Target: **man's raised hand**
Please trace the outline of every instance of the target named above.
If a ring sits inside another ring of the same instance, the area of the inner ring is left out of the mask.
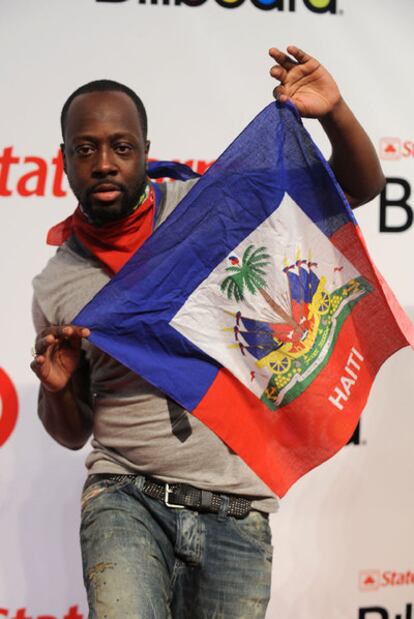
[[[276,98],[283,103],[289,100],[295,105],[302,117],[321,118],[332,111],[341,101],[341,95],[335,81],[328,71],[317,60],[295,46],[288,46],[287,54],[276,48],[270,48],[269,55],[278,63],[270,69],[271,75],[281,83],[273,91]]]

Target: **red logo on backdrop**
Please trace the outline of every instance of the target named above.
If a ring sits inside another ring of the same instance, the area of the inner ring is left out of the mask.
[[[414,141],[409,139],[405,140],[395,137],[392,138],[386,137],[380,139],[379,150],[380,159],[387,160],[414,159]]]
[[[381,159],[390,160],[400,159],[401,155],[401,140],[398,138],[381,138],[380,143],[380,152],[379,152]]]
[[[367,570],[365,571],[361,571],[359,575],[359,586],[360,590],[364,591],[371,590],[377,590],[381,585],[381,574],[379,570]]]
[[[18,412],[18,399],[16,390],[11,380],[5,371],[0,367],[0,447],[7,441],[14,429],[17,420]]]
[[[49,190],[54,197],[62,197],[66,196],[66,191],[62,186],[64,175],[63,160],[60,150],[50,161],[38,156],[22,156],[15,154],[13,145],[4,148],[2,152],[0,150],[0,197],[7,197],[18,195],[22,197],[41,196],[45,196]],[[50,182],[50,190],[46,188]],[[20,171],[24,171],[23,175]],[[18,166],[17,170],[14,169]]]
[[[379,571],[381,570],[364,570],[359,573],[359,587],[361,591],[372,591],[380,589],[378,588],[414,585],[414,572],[410,570],[401,571],[391,570]]]
[[[13,619],[36,619],[36,617],[33,613],[28,611],[25,607],[21,607],[15,611],[5,608],[0,608],[0,617],[3,617]],[[83,619],[84,615],[78,611],[78,605],[70,607],[68,611],[63,617],[63,619]],[[41,614],[43,615],[37,615],[37,619],[60,619],[61,615],[58,617],[54,615],[53,616],[49,614],[47,615]]]

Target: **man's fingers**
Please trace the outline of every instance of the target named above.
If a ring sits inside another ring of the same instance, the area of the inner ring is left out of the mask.
[[[51,346],[58,343],[59,340],[52,334],[48,334],[45,336],[39,335],[36,339],[34,350],[35,358],[41,355],[44,355],[47,349]]]
[[[298,63],[295,60],[291,58],[284,52],[274,47],[269,50],[269,55],[281,66],[288,71]],[[291,49],[299,49],[294,47]]]
[[[87,328],[70,325],[66,325],[62,326],[56,326],[50,327],[39,334],[36,340],[35,349],[36,353],[43,353],[49,346],[61,343],[65,341],[75,340],[90,336],[90,330]]]
[[[316,60],[302,50],[295,46],[290,46],[287,48],[293,59],[277,48],[271,48],[269,51],[270,56],[276,60],[279,64],[271,67],[270,72],[271,76],[280,81],[282,85],[288,85],[290,87],[319,66]]]
[[[41,367],[45,362],[45,356],[43,355],[38,354],[32,361],[30,365],[31,369],[34,371],[39,370]]]
[[[61,339],[69,339],[73,337],[76,338],[89,337],[90,333],[89,329],[73,325],[65,325],[63,326],[53,327],[54,331],[52,333],[56,338]]]
[[[287,49],[288,54],[282,51],[277,48],[271,48],[269,51],[270,56],[275,59],[278,64],[288,71],[293,67],[299,64],[303,64],[313,59],[314,58],[301,49],[295,46],[288,46]]]
[[[35,358],[30,364],[30,367],[33,372],[37,375],[38,375],[38,371],[39,367]]]
[[[312,59],[312,57],[308,54],[299,48],[295,46],[288,46],[287,50],[295,59],[298,63],[304,63]]]
[[[274,88],[273,93],[274,98],[278,101],[282,103],[288,102],[289,98],[286,94],[285,94],[283,86],[278,86]]]
[[[279,65],[274,65],[270,70],[270,75],[281,82],[285,81],[288,74],[286,70],[287,69],[285,69]]]
[[[44,366],[46,359],[43,355],[37,355],[30,364],[31,369],[41,381],[45,379],[43,366]]]

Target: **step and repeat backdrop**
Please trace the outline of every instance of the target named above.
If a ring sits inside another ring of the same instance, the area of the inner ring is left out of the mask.
[[[92,79],[109,78],[126,83],[139,93],[148,108],[152,158],[182,160],[202,173],[245,125],[273,98],[268,47],[296,44],[320,59],[335,76],[343,94],[371,136],[382,161],[388,184],[382,194],[356,213],[373,258],[409,315],[414,318],[413,254],[414,112],[414,74],[410,68],[414,3],[404,0],[158,0],[0,0],[0,241],[2,285],[0,335],[0,615],[9,619],[87,619],[87,606],[82,582],[78,541],[79,503],[87,448],[75,453],[60,447],[46,434],[36,416],[37,383],[29,368],[34,335],[31,319],[31,280],[55,250],[45,245],[46,230],[69,214],[76,206],[65,179],[59,154],[59,116],[63,102],[76,87]],[[414,459],[413,352],[406,348],[388,361],[380,371],[354,439],[337,456],[302,479],[283,499],[279,513],[272,516],[274,568],[268,619],[412,619],[414,615]],[[305,124],[328,158],[330,147],[316,120]]]

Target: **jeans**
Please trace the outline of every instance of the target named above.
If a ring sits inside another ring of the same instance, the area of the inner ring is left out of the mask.
[[[104,479],[94,476],[93,483],[87,486],[82,495],[81,543],[85,586],[88,594],[89,619],[258,619],[264,617],[270,594],[272,550],[270,529],[267,516],[257,511],[252,511],[242,520],[225,515],[225,504],[219,514],[201,513],[192,510],[167,507],[163,502],[149,497],[141,492],[145,478]]]

